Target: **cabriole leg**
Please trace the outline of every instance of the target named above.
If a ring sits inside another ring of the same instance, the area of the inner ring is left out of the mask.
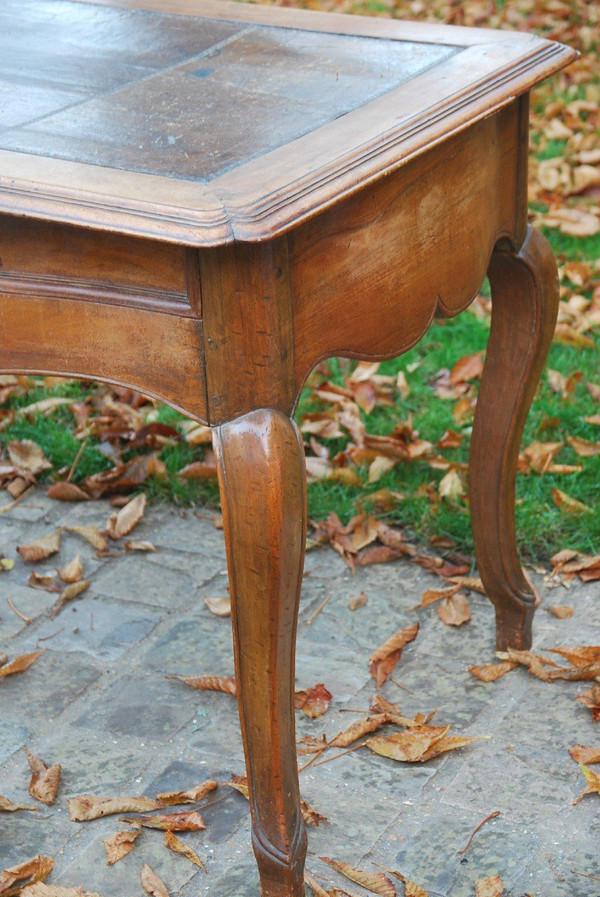
[[[476,557],[485,591],[496,607],[497,648],[529,648],[531,644],[531,625],[536,602],[534,594],[524,575],[518,558],[514,518],[514,492],[518,453],[524,424],[552,339],[558,308],[558,283],[556,263],[546,240],[540,233],[530,228],[521,250],[517,254],[503,246],[496,247],[488,272],[492,291],[492,323],[480,393],[475,416],[470,459],[470,497]]]
[[[296,627],[306,532],[306,494],[303,446],[294,422],[278,411],[258,410],[216,428],[215,435],[229,570],[238,699],[249,784],[253,831],[253,844],[260,872],[262,897],[300,897],[304,894],[303,873],[307,837],[300,811],[294,724],[294,666]]]

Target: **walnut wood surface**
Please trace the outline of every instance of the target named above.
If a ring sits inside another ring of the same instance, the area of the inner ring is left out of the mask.
[[[531,627],[536,601],[532,588],[525,578],[518,557],[514,517],[514,493],[517,459],[523,427],[552,340],[558,309],[559,293],[557,267],[548,243],[541,234],[530,229],[527,238],[519,252],[506,243],[499,244],[491,260],[489,275],[492,292],[492,323],[472,434],[470,465],[470,503],[477,562],[486,593],[496,606],[497,646],[501,651],[508,647],[527,648],[531,647]]]
[[[527,233],[527,90],[574,57],[566,47],[527,35],[312,13],[207,0],[61,0],[62,17],[51,16],[55,0],[4,0],[0,7],[0,371],[80,375],[121,383],[155,395],[214,427],[229,566],[240,712],[249,777],[254,842],[264,897],[301,897],[306,838],[300,814],[294,743],[293,694],[295,628],[302,569],[306,513],[302,441],[290,417],[307,374],[319,359],[335,354],[387,359],[420,339],[435,312],[453,316],[471,301],[489,268],[493,297],[492,328],[473,434],[470,495],[477,557],[486,590],[496,606],[498,646],[527,646],[535,600],[519,566],[513,519],[516,460],[522,427],[551,338],[556,311],[556,267],[542,237]]]
[[[524,34],[321,15],[198,0],[166,0],[139,4],[123,0],[102,4],[63,0],[61,17],[53,16],[54,0],[10,0],[0,5],[0,208],[0,212],[29,215],[201,246],[239,239],[255,241],[279,234],[411,159],[416,153],[505,105],[575,56],[561,45]]]
[[[253,824],[253,845],[261,874],[262,897],[300,897],[303,893],[303,868],[306,849],[306,834],[300,810],[294,727],[294,668],[296,628],[306,533],[306,488],[302,439],[293,421],[277,411],[258,410],[215,429],[215,436],[230,579],[236,674]]]

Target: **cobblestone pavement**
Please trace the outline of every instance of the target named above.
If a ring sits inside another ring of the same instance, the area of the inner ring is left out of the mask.
[[[78,824],[68,821],[65,798],[81,793],[137,794],[184,788],[210,777],[224,782],[244,769],[235,703],[229,695],[195,691],[165,674],[233,673],[229,620],[209,613],[203,598],[227,593],[223,538],[211,520],[167,507],[149,508],[134,537],[153,541],[158,551],[98,559],[91,545],[65,531],[60,554],[36,567],[49,572],[80,554],[92,586],[53,620],[46,615],[57,596],[27,587],[28,569],[14,548],[62,524],[89,523],[103,526],[110,510],[106,503],[63,505],[36,492],[0,518],[0,549],[16,560],[12,572],[0,574],[0,638],[9,658],[44,646],[45,654],[25,673],[0,679],[0,794],[26,803],[29,772],[22,744],[49,763],[60,762],[64,772],[56,806],[38,812],[2,813],[0,820],[0,869],[44,852],[56,860],[51,882],[64,886],[80,885],[105,897],[139,897],[141,862],[147,861],[179,897],[258,897],[258,881],[250,845],[248,806],[242,795],[221,786],[203,811],[207,830],[185,837],[206,861],[207,874],[163,846],[161,832],[145,831],[128,857],[107,868],[102,840],[120,828],[114,817]],[[369,653],[396,630],[418,619],[422,627],[417,640],[406,648],[394,675],[404,688],[388,681],[382,691],[408,715],[438,708],[436,719],[454,732],[489,737],[425,764],[403,765],[362,750],[301,773],[301,792],[330,821],[310,830],[308,866],[330,887],[343,880],[318,858],[325,855],[370,867],[371,861],[397,869],[429,891],[431,897],[473,897],[475,879],[498,873],[509,897],[600,897],[600,798],[593,794],[572,806],[585,781],[566,750],[576,743],[600,746],[600,728],[574,696],[588,686],[576,683],[545,684],[520,669],[489,685],[474,679],[466,668],[494,659],[492,610],[482,595],[472,597],[473,621],[457,630],[442,625],[434,607],[412,612],[424,589],[441,582],[413,563],[402,561],[358,570],[354,577],[332,549],[317,549],[308,553],[300,616],[297,671],[298,688],[324,682],[334,696],[332,707],[320,721],[297,716],[299,734],[335,733],[360,716],[343,710],[366,708],[375,686],[366,669]],[[542,588],[543,602],[535,621],[535,647],[544,648],[568,644],[600,644],[600,585],[574,583],[569,590]],[[464,855],[457,854],[478,822],[497,809],[501,814],[483,826]],[[548,612],[549,604],[570,603],[576,611],[570,619],[558,620]],[[347,600],[363,590],[369,603],[351,612]],[[33,623],[26,625],[8,605],[6,597]],[[329,592],[333,597],[311,623],[313,613]]]

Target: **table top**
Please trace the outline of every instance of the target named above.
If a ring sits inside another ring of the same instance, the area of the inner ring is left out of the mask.
[[[497,109],[567,62],[575,55],[565,47],[529,35],[297,11],[210,0],[2,0],[0,7],[0,210],[199,245],[213,245],[239,239],[255,241],[280,232],[405,162],[434,143]]]

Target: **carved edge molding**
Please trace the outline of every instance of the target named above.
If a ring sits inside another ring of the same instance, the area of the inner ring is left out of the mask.
[[[399,125],[340,155],[332,162],[265,194],[259,194],[237,205],[233,192],[227,199],[228,192],[220,191],[230,215],[231,226],[237,239],[254,240],[283,233],[334,202],[355,192],[357,184],[362,188],[376,177],[392,172],[412,159],[416,153],[453,135],[506,106],[536,83],[568,64],[576,56],[569,48],[557,43],[544,41],[519,61],[486,74],[434,106],[422,110],[402,121]],[[275,154],[276,150],[257,161],[257,167]],[[452,130],[448,129],[448,118],[456,121]],[[314,132],[307,136],[314,138],[318,132]],[[486,50],[483,44],[477,51]]]

